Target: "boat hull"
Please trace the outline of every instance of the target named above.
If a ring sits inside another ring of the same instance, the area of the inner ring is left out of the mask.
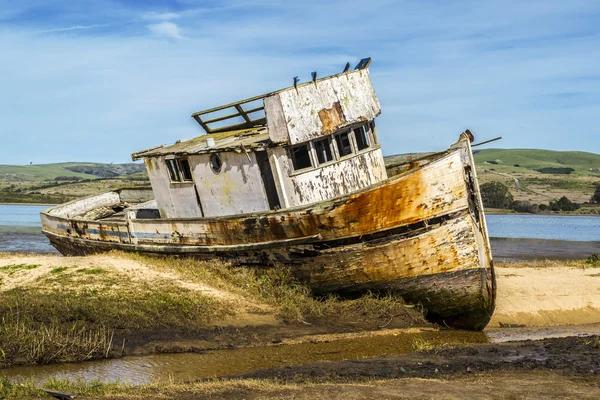
[[[463,137],[454,147],[424,165],[420,165],[364,191],[309,206],[254,215],[195,219],[125,219],[121,221],[96,221],[68,215],[74,209],[98,207],[98,200],[89,199],[86,207],[76,202],[42,213],[43,231],[58,250],[64,255],[83,255],[117,249],[142,253],[225,259],[236,265],[261,267],[283,265],[295,276],[309,285],[315,293],[358,293],[370,291],[385,291],[399,295],[409,302],[421,304],[426,311],[428,318],[451,327],[480,330],[484,328],[493,313],[495,301],[495,279],[488,237],[468,139]],[[106,195],[101,201],[107,204],[115,200]]]

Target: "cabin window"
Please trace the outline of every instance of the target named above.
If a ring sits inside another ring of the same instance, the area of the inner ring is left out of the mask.
[[[339,156],[342,157],[353,153],[353,151],[350,140],[349,133],[351,132],[342,132],[344,133],[339,133],[335,135],[335,138],[338,150]]]
[[[182,158],[178,159],[170,159],[166,160],[167,167],[171,181],[174,182],[189,181],[193,181],[193,178],[190,166],[189,160],[186,158]]]
[[[314,141],[314,145],[316,152],[319,165],[333,160],[333,154],[331,148],[331,142],[330,138],[327,138]]]
[[[217,153],[212,153],[209,160],[210,161],[211,169],[217,174],[221,172],[223,163],[220,157]]]
[[[357,147],[358,151],[365,149],[369,147],[369,142],[367,133],[365,129],[365,126],[362,126],[358,127],[353,129],[353,130],[355,137]]]
[[[308,144],[297,146],[290,149],[290,153],[294,169],[295,171],[299,170],[312,167],[312,164],[310,156],[310,148]]]
[[[186,158],[182,158],[184,159],[179,159],[178,162],[179,167],[183,181],[193,181],[189,160]]]
[[[170,177],[170,181],[177,182],[181,181],[180,175],[179,174],[179,170],[177,166],[177,163],[175,159],[170,159],[166,161]]]

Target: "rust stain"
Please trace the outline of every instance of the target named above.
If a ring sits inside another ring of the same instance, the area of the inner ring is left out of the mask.
[[[290,239],[321,234],[324,240],[332,240],[369,234],[398,226],[415,223],[458,210],[466,208],[468,204],[464,196],[465,184],[459,163],[455,162],[450,169],[447,161],[423,170],[418,170],[397,180],[368,191],[355,194],[330,202],[325,202],[307,210],[284,212],[280,214],[265,216],[255,215],[251,217],[235,218],[221,218],[207,219],[202,223],[202,235],[194,235],[187,232],[197,232],[199,227],[190,221],[167,224],[160,230],[174,243],[181,242],[182,238],[170,236],[174,231],[183,232],[185,243],[200,245],[231,245]],[[432,189],[432,176],[447,183]],[[144,228],[136,228],[136,231],[144,232]],[[156,238],[149,241],[155,242]]]
[[[320,110],[318,114],[322,124],[322,129],[321,133],[324,135],[330,134],[334,132],[341,126],[347,122],[343,114],[340,103],[339,101],[333,103],[331,108],[327,108]]]

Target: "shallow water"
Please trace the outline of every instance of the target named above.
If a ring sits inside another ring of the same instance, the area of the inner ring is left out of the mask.
[[[477,332],[450,330],[368,336],[348,339],[280,345],[262,347],[207,351],[200,353],[158,354],[143,356],[131,356],[108,360],[92,361],[74,364],[68,364],[11,368],[0,372],[1,375],[13,380],[22,380],[29,379],[40,385],[51,377],[75,380],[129,383],[133,385],[141,385],[153,382],[168,381],[180,382],[243,374],[261,369],[286,366],[294,366],[319,361],[355,360],[388,355],[401,355],[415,352],[415,348],[419,343],[435,346],[476,343],[493,343],[573,336],[586,336],[600,334],[600,324],[579,326],[532,328],[500,328]]]
[[[0,252],[52,253],[58,253],[50,244],[48,240],[41,232],[41,222],[39,213],[50,206],[26,205],[4,205],[0,204]]]
[[[414,345],[418,341],[437,346],[445,344],[468,343],[485,343],[489,340],[483,332],[454,331],[433,331],[418,333],[399,333],[395,335],[381,335],[331,341],[301,343],[297,344],[209,351],[198,354],[193,353],[165,354],[126,357],[110,360],[92,361],[83,363],[13,368],[0,372],[0,374],[14,380],[31,379],[40,385],[51,377],[87,380],[99,380],[105,382],[118,382],[140,385],[162,380],[172,380],[177,382],[241,374],[265,368],[298,365],[318,361],[353,360],[384,355],[399,355],[414,352]]]
[[[39,213],[44,210],[48,209],[51,206],[25,205],[6,205],[0,204],[0,226],[11,227],[41,227],[40,217]]]

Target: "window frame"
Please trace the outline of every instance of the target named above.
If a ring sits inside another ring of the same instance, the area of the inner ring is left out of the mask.
[[[214,152],[210,154],[209,159],[209,163],[210,167],[213,172],[214,173],[218,175],[219,174],[223,171],[223,166],[224,164],[222,159],[218,153]],[[218,167],[217,169],[217,165],[218,163]]]
[[[295,145],[288,148],[288,156],[291,162],[291,165],[294,173],[299,172],[303,172],[307,170],[315,167],[315,163],[313,159],[312,152],[313,146],[311,145],[311,141],[306,142]],[[309,165],[301,168],[297,168],[296,164],[297,159],[294,151],[302,147],[305,147],[307,151],[307,157]]]
[[[370,148],[371,147],[371,140],[369,135],[369,131],[367,127],[367,124],[362,124],[352,129],[353,134],[357,153],[361,152]],[[359,142],[356,131],[360,130],[365,141],[365,146],[361,148],[359,145]]]
[[[355,149],[353,144],[352,135],[353,132],[351,128],[350,130],[344,130],[333,134],[333,137],[336,143],[338,159],[343,159],[347,157],[350,157],[358,152],[355,151]],[[338,137],[341,137],[343,135],[347,135],[348,145],[349,143],[350,152],[345,154],[341,154],[340,147],[341,141],[342,140],[338,141]]]
[[[346,127],[336,132],[289,146],[285,148],[287,156],[289,161],[288,176],[294,176],[318,169],[326,167],[337,162],[351,158],[359,155],[365,153],[380,149],[380,146],[375,133],[374,121],[366,121]],[[297,170],[294,161],[294,154],[293,150],[306,145],[308,152],[308,157],[311,165]],[[321,163],[319,159],[317,148],[317,142],[327,141],[332,154],[332,159]],[[351,152],[344,155],[340,154],[337,137],[347,133]],[[354,130],[361,128],[369,145],[359,150]]]
[[[174,157],[165,159],[165,163],[167,168],[169,179],[171,183],[194,183],[194,177],[192,171],[190,162],[189,157]],[[189,172],[189,178],[186,177],[185,171]],[[182,162],[184,160],[185,164]]]
[[[333,141],[331,135],[321,138],[312,140],[311,142],[315,152],[316,161],[317,167],[336,161],[336,152],[332,145]],[[323,149],[329,148],[329,155],[330,159],[325,159],[322,163],[319,156],[320,152],[316,145],[320,143],[325,143]]]
[[[192,171],[190,161],[188,157],[184,157],[176,159],[177,163],[178,166],[180,170],[179,171],[181,179],[181,182],[193,182],[194,180]],[[185,175],[186,169],[189,174],[189,178],[186,178],[186,173]],[[182,162],[185,162],[187,168],[184,168]]]

